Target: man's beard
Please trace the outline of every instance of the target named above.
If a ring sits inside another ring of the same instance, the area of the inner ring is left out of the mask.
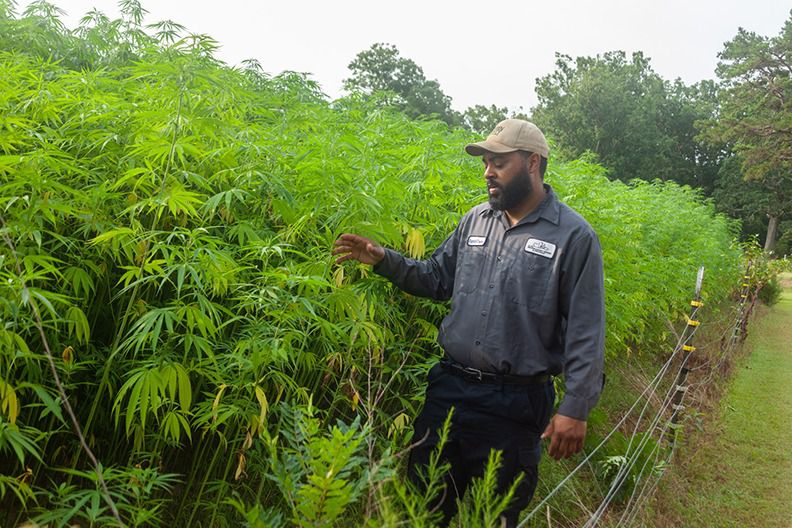
[[[507,211],[515,208],[523,203],[530,197],[533,191],[531,184],[530,174],[527,167],[521,170],[509,183],[503,186],[494,181],[487,184],[494,186],[500,190],[497,196],[489,194],[489,202],[492,208],[502,211]]]

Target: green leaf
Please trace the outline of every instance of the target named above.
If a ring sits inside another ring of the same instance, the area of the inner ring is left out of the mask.
[[[70,337],[74,333],[78,341],[83,344],[88,342],[90,338],[90,326],[87,318],[84,312],[79,307],[73,306],[66,311],[65,317],[69,324],[69,333]]]

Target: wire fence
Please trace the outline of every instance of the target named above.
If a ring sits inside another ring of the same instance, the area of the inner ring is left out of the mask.
[[[726,326],[698,349],[708,351],[717,346],[717,353],[709,353],[707,359],[699,359],[694,339],[702,326],[699,315],[703,305],[700,295],[705,269],[700,269],[697,278],[695,292],[687,318],[687,323],[669,357],[628,409],[594,448],[583,453],[584,457],[555,487],[545,494],[541,501],[518,523],[518,528],[526,526],[533,520],[539,522],[538,513],[545,512],[547,516],[547,526],[551,525],[550,510],[558,493],[572,486],[573,479],[586,469],[593,473],[601,496],[595,507],[581,505],[586,518],[581,527],[592,528],[601,525],[615,500],[619,497],[620,509],[612,517],[616,527],[631,527],[648,500],[652,497],[665,471],[670,465],[676,451],[678,437],[683,428],[682,419],[686,404],[697,400],[700,392],[706,389],[747,335],[747,323],[756,303],[758,291],[751,292],[750,275],[752,268],[750,263],[741,281],[739,302],[722,317],[709,323],[714,328]],[[618,456],[608,457],[617,461],[618,469],[610,477],[606,488],[599,483],[592,463],[615,436],[626,439],[626,445]],[[693,381],[687,380],[691,373],[700,377]],[[631,426],[625,426],[632,419]]]

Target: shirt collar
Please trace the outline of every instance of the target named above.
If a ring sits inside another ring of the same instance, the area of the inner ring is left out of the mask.
[[[560,221],[560,203],[555,193],[549,184],[543,182],[543,187],[547,193],[545,197],[536,208],[518,222],[515,226],[527,223],[535,223],[539,218],[543,218],[555,225],[559,225]],[[480,214],[486,214],[498,218],[502,216],[504,212],[495,209],[490,206],[486,206]]]

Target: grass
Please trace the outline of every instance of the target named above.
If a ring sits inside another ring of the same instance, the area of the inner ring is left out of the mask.
[[[792,451],[789,447],[792,436],[792,393],[787,382],[792,378],[792,291],[789,276],[783,277],[786,288],[779,303],[751,328],[746,347],[751,353],[740,361],[729,390],[722,402],[717,420],[712,420],[704,433],[691,440],[688,451],[695,451],[685,463],[677,463],[666,481],[655,505],[656,520],[649,524],[654,526],[719,527],[761,526],[765,528],[792,526],[792,478]]]

